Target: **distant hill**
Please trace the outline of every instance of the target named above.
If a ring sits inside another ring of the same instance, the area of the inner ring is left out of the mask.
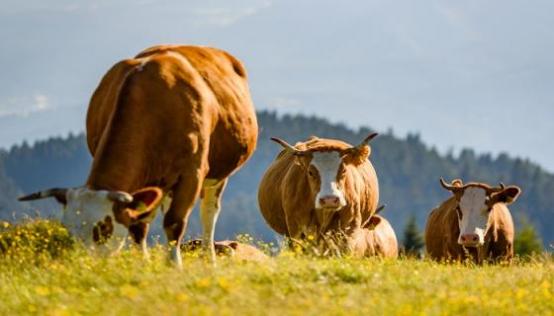
[[[523,195],[511,208],[517,224],[523,218],[530,220],[537,228],[546,244],[554,242],[554,232],[549,228],[554,221],[554,176],[532,162],[502,154],[495,157],[487,154],[479,155],[469,149],[463,150],[457,157],[451,154],[443,155],[423,143],[418,135],[408,135],[404,140],[397,137],[390,131],[373,140],[371,160],[375,165],[379,178],[382,203],[388,204],[384,214],[392,223],[400,235],[410,215],[415,214],[419,227],[423,227],[428,212],[450,195],[438,185],[438,178],[442,176],[446,179],[461,178],[465,181],[483,181],[495,184],[501,181],[507,184],[516,184],[522,187]],[[217,228],[218,238],[229,238],[238,233],[247,233],[268,240],[276,236],[267,226],[259,214],[257,203],[257,187],[262,175],[281,148],[268,139],[272,136],[278,136],[292,143],[302,140],[312,135],[341,139],[354,144],[363,139],[371,130],[365,127],[355,131],[341,124],[331,124],[326,120],[314,117],[285,115],[281,117],[272,112],[259,112],[258,116],[260,128],[260,135],[257,151],[245,167],[232,177],[224,195],[223,209]],[[16,191],[28,192],[52,186],[74,186],[82,184],[86,179],[91,160],[83,134],[66,138],[52,138],[30,146],[26,144],[14,147],[0,155],[7,177],[3,177],[0,168],[0,188],[6,184],[10,189],[0,191],[0,217],[10,217],[13,210],[22,211],[30,206],[12,203]],[[37,205],[44,216],[53,216],[58,208],[53,202],[45,202]],[[188,234],[199,235],[198,215],[196,211],[189,225]]]

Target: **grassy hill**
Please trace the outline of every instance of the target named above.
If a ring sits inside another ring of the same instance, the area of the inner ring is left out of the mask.
[[[554,176],[530,161],[503,154],[494,157],[488,154],[477,154],[468,148],[457,155],[441,155],[435,149],[424,144],[419,135],[409,135],[405,138],[398,138],[390,131],[383,134],[373,141],[371,160],[375,165],[379,178],[382,203],[388,204],[384,216],[390,219],[399,235],[411,214],[415,215],[418,225],[422,227],[429,211],[449,195],[438,184],[438,177],[449,179],[461,177],[464,181],[486,181],[494,184],[502,181],[507,184],[516,184],[522,187],[523,195],[511,208],[517,226],[521,219],[528,220],[537,228],[546,246],[554,242],[554,230],[549,229],[554,220]],[[240,233],[248,233],[265,240],[272,240],[275,236],[261,218],[257,205],[256,191],[262,175],[281,148],[268,139],[272,136],[278,136],[292,143],[302,140],[312,135],[342,139],[352,143],[358,143],[370,132],[369,128],[354,130],[340,124],[332,124],[323,119],[303,116],[281,116],[268,112],[259,112],[260,137],[257,150],[245,167],[232,177],[224,195],[223,209],[216,232],[218,238],[228,238]],[[32,146],[25,144],[0,154],[7,176],[11,178],[19,190],[26,192],[54,186],[76,186],[85,182],[91,160],[83,134],[66,138],[56,138],[36,143]],[[56,214],[57,207],[52,201],[33,205],[45,216]],[[191,235],[199,234],[198,215],[195,211],[187,232]],[[6,218],[14,210],[10,208],[2,209],[0,204],[0,216]],[[153,233],[162,233],[158,228]]]

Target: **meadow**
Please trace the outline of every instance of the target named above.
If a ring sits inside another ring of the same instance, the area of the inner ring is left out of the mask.
[[[396,260],[341,258],[315,258],[286,251],[263,262],[245,262],[221,256],[215,268],[196,254],[185,254],[183,271],[179,271],[167,264],[164,246],[156,246],[151,249],[152,258],[146,262],[137,250],[132,248],[112,257],[95,257],[88,254],[58,223],[42,220],[34,220],[17,226],[0,222],[0,315],[28,314],[53,315],[174,315],[456,315],[554,315],[554,260],[546,255],[517,260],[511,265],[440,264],[425,260],[403,258]]]

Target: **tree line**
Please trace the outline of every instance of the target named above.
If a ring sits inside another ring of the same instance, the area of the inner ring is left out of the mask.
[[[554,231],[549,229],[549,223],[554,223],[554,194],[554,175],[529,160],[512,157],[505,153],[495,156],[488,154],[478,154],[467,148],[456,155],[452,153],[441,154],[435,148],[425,145],[418,134],[411,134],[404,138],[397,137],[391,129],[372,141],[372,154],[370,158],[378,173],[381,195],[380,202],[388,205],[383,215],[389,219],[400,238],[405,228],[423,226],[428,213],[450,195],[438,185],[439,176],[448,179],[460,178],[466,181],[480,181],[496,184],[500,182],[519,185],[524,191],[519,200],[510,207],[516,222],[516,230],[521,228],[536,227],[536,239],[542,238],[545,247],[554,241]],[[258,113],[260,132],[258,146],[254,155],[240,171],[231,178],[224,195],[223,209],[216,230],[218,238],[230,238],[239,233],[247,233],[265,240],[273,240],[276,236],[266,225],[259,212],[257,202],[257,188],[263,173],[281,148],[268,139],[274,135],[293,143],[303,140],[313,135],[344,140],[353,144],[358,143],[373,130],[366,127],[354,130],[343,124],[334,124],[324,119],[311,116],[297,115],[280,116],[273,112],[262,111]],[[27,214],[34,215],[38,211],[42,216],[50,217],[59,215],[59,208],[52,200],[29,204],[15,203],[15,197],[22,192],[29,192],[55,186],[78,186],[86,181],[91,161],[83,133],[62,138],[53,138],[30,145],[26,143],[0,152],[0,218],[8,219]],[[194,211],[187,232],[191,237],[200,234],[198,212]],[[164,236],[158,226],[153,232]]]

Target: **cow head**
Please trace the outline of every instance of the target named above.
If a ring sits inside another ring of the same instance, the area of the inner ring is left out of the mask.
[[[53,197],[64,206],[62,218],[62,224],[75,236],[81,239],[87,244],[102,244],[106,242],[112,237],[125,238],[127,234],[127,227],[140,221],[150,221],[156,209],[162,198],[162,190],[153,186],[139,190],[131,194],[120,191],[94,190],[84,187],[64,189],[58,188],[41,191],[19,198],[21,202]]]
[[[517,199],[521,192],[520,188],[516,186],[506,186],[502,183],[497,187],[490,187],[489,185],[481,183],[469,183],[465,185],[458,178],[448,185],[441,177],[440,182],[445,189],[453,193],[457,202],[456,209],[460,233],[458,237],[458,243],[463,246],[468,247],[476,247],[484,245],[484,238],[491,224],[490,214],[495,204],[500,203],[511,204]]]
[[[278,138],[270,138],[274,141],[278,143],[295,156],[296,163],[303,168],[306,177],[309,184],[309,188],[311,193],[310,198],[314,199],[314,208],[318,210],[337,211],[347,205],[346,196],[344,191],[347,169],[352,166],[360,165],[368,159],[371,150],[368,143],[379,134],[373,133],[368,136],[357,146],[338,151],[334,150],[330,151],[321,151],[301,150]]]

